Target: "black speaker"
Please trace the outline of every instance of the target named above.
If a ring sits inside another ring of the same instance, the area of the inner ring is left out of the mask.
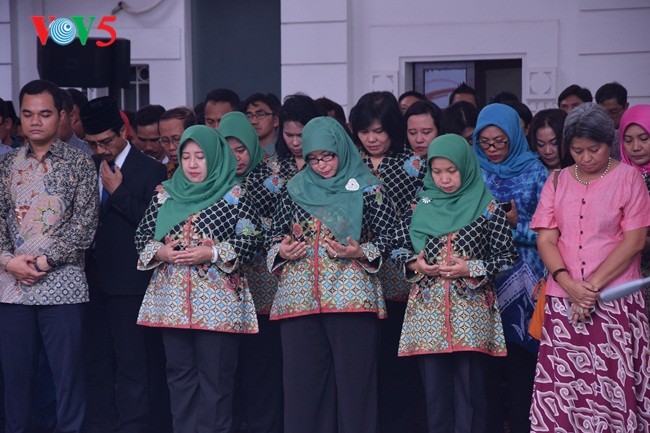
[[[88,38],[85,45],[82,45],[77,37],[68,45],[58,45],[50,39],[42,46],[37,37],[37,66],[40,78],[49,80],[62,87],[98,88],[116,85],[120,87],[128,87],[129,83],[130,55],[130,40],[118,38],[110,46],[100,47],[95,44],[97,40],[108,41],[101,38]]]

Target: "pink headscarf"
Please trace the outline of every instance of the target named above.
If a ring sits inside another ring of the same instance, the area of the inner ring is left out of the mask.
[[[626,128],[631,124],[637,124],[647,132],[650,133],[650,105],[644,104],[638,104],[627,109],[621,118],[619,130],[620,140],[620,150],[622,161],[629,165],[634,167],[643,173],[650,174],[650,161],[642,166],[637,165],[630,161],[625,152],[624,143],[624,136]]]

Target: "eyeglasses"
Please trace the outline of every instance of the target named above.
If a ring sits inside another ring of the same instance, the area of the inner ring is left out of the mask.
[[[163,146],[168,146],[173,143],[173,144],[177,145],[180,143],[181,137],[182,136],[173,136],[171,137],[161,137],[159,141]]]
[[[479,140],[478,143],[483,150],[487,150],[491,147],[495,147],[495,150],[500,150],[504,148],[507,144],[509,139],[503,138],[502,139],[498,139],[491,142],[487,140]]]
[[[257,120],[261,120],[269,116],[273,115],[273,113],[271,112],[258,111],[254,113],[246,112],[248,113],[244,113],[250,122],[254,117]]]
[[[116,137],[117,139],[117,134],[114,134],[112,137],[97,141],[87,141],[88,146],[94,149],[98,147],[101,147],[105,149],[113,142]]]
[[[337,156],[334,154],[328,154],[319,158],[313,157],[309,157],[307,158],[307,162],[308,164],[313,166],[317,165],[321,161],[326,163],[331,161]]]

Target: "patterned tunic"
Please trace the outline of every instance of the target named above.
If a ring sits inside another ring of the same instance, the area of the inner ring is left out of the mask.
[[[384,193],[393,203],[397,212],[398,220],[407,211],[422,186],[426,170],[426,162],[422,157],[416,156],[410,151],[397,154],[387,154],[376,169],[373,166],[370,156],[361,151],[361,155],[365,163],[371,170],[374,175],[381,179],[384,184]],[[409,285],[404,279],[400,266],[391,259],[388,259],[378,274],[383,287],[385,299],[393,301],[406,302],[409,291]]]
[[[506,341],[518,344],[526,348],[533,353],[537,353],[538,341],[532,338],[527,332],[530,319],[534,310],[534,303],[532,299],[532,291],[537,281],[545,275],[545,268],[536,248],[537,233],[530,229],[530,222],[537,206],[541,191],[549,175],[548,171],[541,162],[537,161],[524,173],[518,176],[507,179],[501,178],[497,175],[483,170],[483,174],[486,186],[499,202],[505,202],[514,199],[518,214],[518,226],[512,230],[513,239],[519,255],[519,259],[510,271],[499,274],[495,279],[495,287],[501,311]]]
[[[395,212],[391,204],[384,199],[379,185],[364,189],[364,198],[361,247],[368,261],[337,258],[330,257],[324,245],[324,238],[333,239],[333,235],[327,227],[293,202],[287,192],[283,193],[272,231],[267,239],[268,252],[267,264],[270,271],[280,271],[280,280],[271,311],[271,320],[321,313],[372,312],[383,318],[387,315],[380,282],[374,274],[380,269],[384,255],[391,249],[396,225]],[[307,256],[301,260],[285,261],[279,257],[280,242],[288,234],[297,240],[307,242]]]
[[[25,146],[0,158],[0,252],[0,302],[27,305],[53,305],[82,303],[88,301],[88,289],[84,271],[84,252],[91,244],[96,230],[99,202],[98,182],[94,164],[88,156],[57,139],[40,162],[34,156],[31,147]],[[29,286],[23,285],[5,270],[6,263],[17,254],[44,255],[56,265],[44,278]]]
[[[493,200],[478,219],[458,231],[438,237],[429,237],[424,250],[428,262],[432,264],[449,264],[456,256],[468,261],[471,276],[454,280],[411,274],[412,287],[406,309],[399,347],[399,356],[404,356],[465,351],[476,351],[498,356],[505,356],[506,350],[500,314],[492,283],[493,276],[497,273],[510,268],[518,257],[504,213]],[[410,211],[398,230],[398,242],[410,247],[408,228],[411,217]],[[393,251],[393,255],[399,263],[405,264],[416,257],[410,248],[401,248]]]
[[[248,175],[243,185],[255,203],[255,207],[261,218],[262,228],[265,235],[271,228],[272,222],[280,199],[281,191],[286,189],[286,184],[298,171],[293,157],[281,158],[275,156],[271,157],[267,155],[256,169]],[[271,306],[277,289],[278,279],[277,275],[269,272],[266,266],[266,251],[261,244],[260,249],[256,252],[252,261],[243,263],[243,270],[248,280],[255,305],[258,314],[270,314]]]
[[[207,262],[201,265],[176,265],[159,261],[154,255],[164,244],[153,239],[158,211],[169,195],[160,186],[136,232],[136,247],[139,252],[138,270],[156,269],[145,294],[137,323],[145,326],[194,329],[238,333],[258,333],[258,326],[253,302],[246,279],[239,271],[241,259],[250,260],[261,242],[259,218],[249,197],[240,185],[236,185],[221,199],[209,207],[191,216],[184,222],[171,229],[164,241],[180,240],[180,247],[205,245],[217,247],[219,255],[216,263]]]

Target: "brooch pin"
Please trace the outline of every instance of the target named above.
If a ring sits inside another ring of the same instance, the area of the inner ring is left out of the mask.
[[[359,190],[360,186],[356,179],[352,178],[350,178],[345,187],[347,191],[355,191]]]
[[[426,204],[431,203],[431,199],[428,197],[423,197],[422,200],[422,202]]]

